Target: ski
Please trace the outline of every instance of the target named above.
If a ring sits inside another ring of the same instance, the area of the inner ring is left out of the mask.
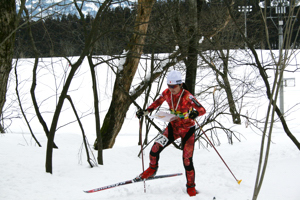
[[[86,190],[83,192],[88,193],[92,193],[105,190],[108,189],[110,189],[116,187],[133,183],[141,182],[144,180],[139,177],[138,177],[134,178],[134,179],[121,182],[106,186],[97,188],[90,190]],[[159,175],[146,179],[148,182],[148,180],[152,180],[164,178],[173,177],[182,175],[182,173],[173,173],[175,174]]]

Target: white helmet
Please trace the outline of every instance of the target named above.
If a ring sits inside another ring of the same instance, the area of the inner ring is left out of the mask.
[[[169,71],[167,78],[167,83],[168,85],[172,85],[181,84],[182,82],[181,73],[178,71],[174,70],[170,72]]]

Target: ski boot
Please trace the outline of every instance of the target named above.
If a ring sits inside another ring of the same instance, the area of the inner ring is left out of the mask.
[[[190,197],[195,196],[199,193],[195,188],[195,184],[188,184],[186,185],[187,187],[187,193],[188,193]]]
[[[154,165],[150,164],[149,168],[139,175],[140,178],[143,179],[148,179],[150,177],[154,177],[156,174],[158,167],[158,165]]]

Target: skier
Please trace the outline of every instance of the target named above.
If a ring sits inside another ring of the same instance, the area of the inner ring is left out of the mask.
[[[196,117],[204,115],[206,112],[205,108],[199,103],[191,93],[183,88],[183,83],[181,77],[181,72],[174,70],[168,73],[167,80],[168,88],[162,92],[159,98],[155,101],[145,110],[138,110],[136,114],[138,118],[147,115],[159,106],[165,101],[168,103],[171,113],[178,117],[174,120],[169,122],[167,127],[161,136],[156,140],[151,149],[150,154],[150,161],[149,168],[139,175],[143,179],[155,176],[158,166],[159,156],[163,149],[180,137],[181,137],[183,153],[183,163],[186,173],[187,184],[186,184],[188,196],[194,196],[198,193],[195,188],[195,172],[193,164],[193,156],[195,137],[195,124],[194,120]]]

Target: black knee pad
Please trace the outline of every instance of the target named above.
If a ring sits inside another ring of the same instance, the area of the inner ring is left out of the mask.
[[[189,165],[185,165],[184,158],[183,159],[184,167],[186,171],[190,171],[194,170],[193,162],[192,158],[193,157],[189,158]]]

